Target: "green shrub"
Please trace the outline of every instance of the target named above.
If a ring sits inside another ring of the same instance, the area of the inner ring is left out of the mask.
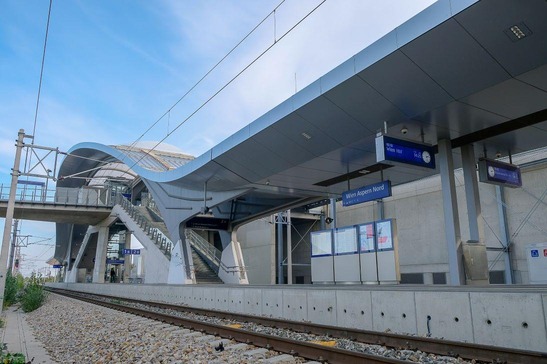
[[[46,297],[46,293],[41,282],[39,277],[37,277],[33,274],[30,278],[25,287],[22,295],[20,300],[22,308],[24,312],[30,312],[35,310],[40,307],[43,303]]]
[[[12,305],[17,302],[17,294],[19,290],[18,279],[12,275],[11,270],[8,270],[6,277],[6,281],[4,295],[4,307],[8,307]]]

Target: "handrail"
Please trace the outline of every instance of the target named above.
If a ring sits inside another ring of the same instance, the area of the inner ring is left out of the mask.
[[[159,229],[155,227],[150,225],[149,219],[145,216],[126,198],[120,194],[116,194],[116,201],[128,214],[139,226],[142,230],[158,247],[162,251],[170,258],[173,245],[172,241]]]
[[[227,273],[238,273],[244,276],[245,272],[245,268],[238,266],[228,266],[223,263],[221,259],[222,255],[221,251],[217,249],[212,245],[205,239],[191,229],[185,229],[185,235],[194,248],[203,254],[211,260],[218,270],[221,269]]]
[[[117,193],[116,198],[116,202],[122,206],[130,216],[152,240],[158,245],[160,249],[165,251],[166,255],[171,256],[171,251],[173,244],[169,238],[162,233],[160,229],[149,225],[149,219],[145,216],[123,195]],[[222,262],[222,252],[216,248],[192,229],[185,229],[185,237],[196,250],[211,261],[216,268],[217,272],[221,269],[227,273],[239,273],[243,278],[247,272],[243,267],[237,266],[228,266]],[[151,200],[146,201],[146,207],[151,207]],[[190,270],[194,271],[194,267]]]
[[[194,231],[190,229],[185,229],[185,233],[186,237],[194,247],[213,262],[218,270],[221,261],[222,253],[206,240]]]
[[[110,189],[88,188],[78,188],[58,187],[54,189],[46,189],[45,186],[37,185],[30,185],[24,184],[16,186],[15,199],[18,202],[24,202],[48,204],[77,205],[75,206],[113,207],[113,202],[110,198]],[[8,201],[10,192],[10,186],[5,186],[0,183],[0,201]]]

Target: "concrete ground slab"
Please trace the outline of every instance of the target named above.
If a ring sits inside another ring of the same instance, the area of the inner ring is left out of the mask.
[[[22,310],[10,306],[4,313],[4,318],[5,326],[2,330],[2,343],[6,343],[8,352],[13,353],[20,353],[24,354],[27,361],[34,359],[33,364],[40,364],[57,363],[52,360],[47,352],[40,342],[35,338],[30,326],[26,323],[25,315]]]

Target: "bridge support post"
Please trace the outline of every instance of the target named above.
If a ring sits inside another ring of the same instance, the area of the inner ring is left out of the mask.
[[[6,214],[2,244],[0,252],[0,311],[2,310],[4,299],[4,294],[7,272],[8,254],[11,230],[14,213],[16,192],[18,177],[20,173],[19,169],[22,149],[24,145],[23,141],[25,136],[24,130],[20,129],[18,133],[18,137],[16,146],[16,150],[9,197]]]
[[[97,244],[93,274],[93,283],[104,283],[104,278],[106,266],[107,249],[108,241],[108,236],[109,226],[103,226],[99,228]]]
[[[222,263],[218,274],[224,283],[233,284],[249,284],[245,268],[241,247],[237,239],[237,228],[235,228],[231,233],[231,241],[223,250],[221,260]]]

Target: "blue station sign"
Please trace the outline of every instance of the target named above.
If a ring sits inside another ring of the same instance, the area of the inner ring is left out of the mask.
[[[434,149],[432,145],[394,138],[386,135],[383,135],[376,138],[376,150],[377,162],[380,162],[388,164],[408,164],[420,167],[435,169],[435,158]]]
[[[515,188],[522,186],[522,181],[520,169],[518,166],[511,164],[485,158],[481,158],[478,163],[479,167],[479,180],[482,182],[505,186]]]
[[[60,264],[57,264],[53,265],[54,270],[55,269],[59,269],[63,267],[64,266]]]
[[[121,259],[107,259],[106,261],[106,265],[107,264],[117,265],[124,264],[125,260]]]
[[[141,251],[140,249],[123,249],[123,255],[140,255]]]
[[[382,198],[391,196],[391,181],[382,181],[382,182],[370,185],[364,186],[360,188],[343,192],[342,196],[342,200],[343,206],[349,206],[370,201],[377,200]]]

